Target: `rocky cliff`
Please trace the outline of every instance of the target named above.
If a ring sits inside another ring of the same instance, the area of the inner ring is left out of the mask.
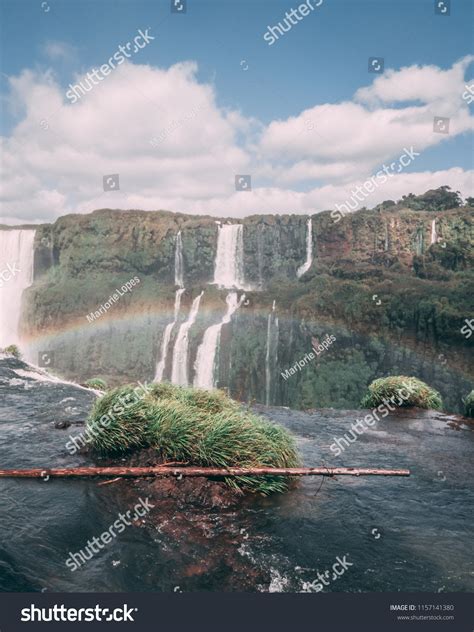
[[[460,410],[462,395],[470,390],[469,340],[460,332],[465,319],[472,316],[473,209],[467,207],[441,211],[417,211],[397,205],[370,211],[361,211],[335,221],[327,211],[312,216],[312,266],[298,279],[297,271],[307,258],[307,217],[298,215],[250,216],[240,222],[243,226],[243,267],[247,289],[244,302],[221,332],[215,369],[217,386],[228,387],[235,397],[306,408],[320,406],[355,407],[371,378],[390,373],[412,373],[429,382],[443,393],[449,409]],[[78,380],[102,374],[112,382],[153,378],[165,328],[174,317],[176,234],[181,231],[184,287],[179,316],[170,341],[171,349],[180,324],[186,320],[193,298],[204,289],[198,316],[189,331],[188,370],[192,381],[197,349],[207,328],[223,319],[226,291],[209,284],[213,281],[219,226],[232,220],[167,212],[117,211],[105,209],[86,215],[64,215],[53,224],[39,226],[35,238],[35,283],[25,292],[22,327],[32,354],[50,350],[56,371]],[[329,334],[337,341],[288,379],[281,375]],[[124,293],[91,323],[88,319],[119,288],[136,276],[139,280],[133,290]],[[164,377],[170,375],[169,357]],[[277,306],[269,322],[273,301]]]

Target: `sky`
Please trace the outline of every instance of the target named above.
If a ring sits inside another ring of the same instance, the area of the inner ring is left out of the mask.
[[[447,184],[465,196],[473,195],[473,129],[474,73],[472,26],[474,3],[466,0],[283,0],[0,0],[0,57],[1,151],[0,224],[49,222],[66,213],[86,213],[98,208],[170,210],[195,214],[241,217],[256,213],[313,213],[347,204],[357,187],[364,187],[356,204],[370,208],[381,202]],[[385,167],[385,178],[375,176]]]

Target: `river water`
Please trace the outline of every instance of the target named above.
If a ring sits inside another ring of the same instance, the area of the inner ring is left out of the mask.
[[[81,550],[89,539],[107,530],[120,513],[134,505],[143,491],[134,480],[99,486],[99,480],[34,480],[0,479],[0,591],[192,591],[249,590],[269,592],[323,591],[472,591],[474,587],[471,528],[474,493],[472,474],[473,430],[454,417],[428,411],[413,411],[394,414],[364,433],[337,458],[328,448],[335,438],[346,434],[360,412],[335,410],[300,412],[285,409],[258,407],[260,413],[288,428],[295,436],[306,465],[396,467],[411,469],[411,478],[345,477],[326,479],[312,477],[302,480],[288,494],[264,498],[250,496],[226,508],[199,508],[199,494],[190,507],[175,497],[157,502],[149,515],[126,529],[74,573],[64,564],[70,552]],[[53,381],[40,371],[12,358],[0,357],[0,468],[65,467],[93,464],[87,455],[70,455],[66,447],[69,435],[79,433],[96,394],[72,384]],[[55,428],[54,421],[69,421],[72,425],[66,429]],[[344,563],[335,574],[331,569],[338,559]],[[325,577],[326,586],[317,577]]]

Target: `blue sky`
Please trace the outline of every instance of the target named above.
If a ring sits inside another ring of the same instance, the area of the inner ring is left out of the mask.
[[[18,76],[27,69],[39,74],[51,72],[58,86],[65,90],[76,76],[102,64],[116,51],[118,45],[132,39],[138,28],[149,29],[155,40],[131,59],[131,64],[167,69],[179,62],[190,60],[198,63],[194,78],[199,84],[212,86],[215,92],[215,105],[223,111],[237,111],[247,119],[256,119],[264,126],[299,115],[303,110],[327,103],[334,104],[352,100],[357,90],[371,85],[379,75],[368,73],[368,57],[384,57],[385,69],[399,71],[402,67],[435,65],[442,70],[449,70],[454,63],[472,52],[473,3],[468,0],[452,0],[450,16],[435,15],[433,0],[327,0],[270,47],[263,37],[268,25],[275,25],[284,18],[286,11],[301,4],[287,0],[188,0],[186,15],[171,14],[169,0],[69,0],[41,2],[37,0],[2,0],[2,76],[1,91],[3,99],[2,133],[8,137],[23,117],[22,104],[13,107],[5,101],[11,90],[8,78]],[[406,172],[455,168],[472,169],[472,130],[444,137],[440,143],[425,147],[421,156]],[[46,53],[51,43],[60,43],[64,54],[54,57]],[[313,182],[298,183],[296,190],[307,190]],[[466,73],[467,80],[474,77],[472,62]],[[390,107],[403,108],[409,104],[397,101]]]

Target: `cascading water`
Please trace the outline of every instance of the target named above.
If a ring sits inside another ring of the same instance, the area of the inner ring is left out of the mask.
[[[188,383],[188,362],[189,330],[196,320],[203,292],[193,300],[187,321],[180,325],[175,343],[173,353],[172,371],[171,380],[173,384],[186,386]]]
[[[182,239],[181,235],[181,231],[178,231],[176,238],[175,249],[175,284],[180,288],[184,288],[184,275],[183,252]]]
[[[434,244],[437,243],[438,238],[436,226],[436,219],[433,219],[431,223],[431,233],[430,244]]]
[[[243,228],[242,224],[226,224],[218,226],[218,239],[215,263],[214,282],[219,288],[234,289],[245,289],[244,278],[243,247]]]
[[[265,382],[266,386],[265,395],[265,402],[268,407],[271,402],[272,373],[275,369],[277,362],[278,345],[279,335],[279,323],[278,318],[275,313],[276,305],[275,301],[273,301],[272,310],[268,316],[267,327],[267,341],[266,348],[265,371]]]
[[[179,289],[175,292],[174,314],[174,318],[172,322],[166,325],[161,346],[161,358],[156,367],[155,381],[160,382],[163,378],[163,374],[166,366],[166,362],[168,354],[168,350],[172,331],[178,319],[181,301],[181,297],[184,292],[184,267],[183,260],[181,231],[178,231],[175,241],[175,269],[174,273],[175,279],[175,284]]]
[[[215,372],[216,359],[218,355],[221,331],[224,324],[229,323],[234,313],[238,309],[245,298],[243,294],[239,300],[236,292],[229,292],[226,298],[227,310],[223,318],[219,323],[212,325],[205,331],[202,342],[198,349],[195,364],[195,371],[194,386],[206,389],[210,389],[214,388],[215,384],[214,376]]]
[[[310,217],[307,221],[306,249],[306,260],[304,264],[298,268],[297,273],[297,277],[299,278],[307,272],[310,268],[312,264],[313,258],[312,233],[312,220]]]
[[[181,297],[185,290],[184,288],[179,288],[176,292],[175,296],[174,313],[174,319],[171,323],[167,324],[164,333],[161,348],[161,358],[156,367],[155,381],[158,382],[162,381],[167,359],[170,340],[172,331],[178,319],[180,309]]]
[[[13,344],[19,344],[19,326],[21,314],[21,303],[23,290],[27,288],[33,281],[34,247],[35,230],[23,229],[14,229],[10,230],[0,230],[0,348]]]

